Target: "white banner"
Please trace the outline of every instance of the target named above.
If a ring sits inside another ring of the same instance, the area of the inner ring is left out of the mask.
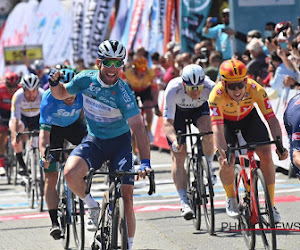
[[[32,0],[27,3],[23,2],[16,5],[15,7],[8,17],[0,42],[0,75],[4,74],[6,70],[4,63],[3,47],[16,46],[25,44],[26,39],[30,36],[35,19],[35,14],[37,10],[38,6],[38,2],[33,0]],[[11,66],[9,70],[16,70],[21,67],[15,67]]]

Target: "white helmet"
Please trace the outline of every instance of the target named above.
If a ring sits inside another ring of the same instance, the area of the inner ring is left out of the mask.
[[[37,75],[35,75],[31,73],[31,74],[24,75],[21,80],[20,83],[24,89],[29,90],[30,90],[30,91],[35,89],[39,87],[40,83],[40,81]]]
[[[184,83],[189,86],[194,86],[201,85],[203,82],[205,77],[205,73],[202,67],[196,64],[192,64],[185,66],[182,71],[181,77],[182,77]]]
[[[98,48],[98,52],[97,52],[100,59],[110,58],[114,58],[124,60],[126,56],[126,50],[124,46],[122,44],[115,40],[106,40],[100,44]]]

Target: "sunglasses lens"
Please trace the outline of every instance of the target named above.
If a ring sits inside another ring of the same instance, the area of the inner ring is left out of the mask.
[[[203,86],[204,85],[201,85],[197,86],[186,86],[187,90],[190,91],[194,91],[192,90],[198,91],[202,90]]]
[[[240,83],[228,84],[227,85],[228,89],[233,90],[237,89],[235,88],[241,89],[245,87],[243,86],[245,86],[243,82],[238,82]]]
[[[115,60],[103,60],[102,62],[104,66],[109,67],[109,68],[113,65],[116,67],[114,68],[119,68],[123,66],[123,61]]]

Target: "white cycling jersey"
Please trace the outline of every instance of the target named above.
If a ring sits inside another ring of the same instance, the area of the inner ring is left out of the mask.
[[[27,117],[33,117],[39,115],[40,111],[40,106],[44,90],[41,88],[38,89],[38,93],[36,99],[32,102],[28,102],[25,98],[24,92],[23,88],[19,88],[15,93],[12,98],[11,113],[11,119],[14,118],[21,119],[21,115],[23,115]]]
[[[175,118],[176,106],[179,106],[181,108],[197,108],[201,106],[208,100],[210,92],[216,84],[206,75],[204,81],[204,86],[201,93],[200,98],[196,100],[192,100],[185,92],[181,77],[174,78],[169,82],[165,91],[164,98],[164,108],[163,117],[169,119],[174,120]]]

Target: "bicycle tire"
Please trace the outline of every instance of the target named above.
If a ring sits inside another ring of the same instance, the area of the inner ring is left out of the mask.
[[[36,167],[36,172],[39,172],[39,176],[37,177],[36,175],[36,197],[38,210],[41,212],[43,212],[44,194],[44,176],[43,169],[40,167],[39,162],[39,158],[38,149],[34,149],[34,165],[32,165]]]
[[[235,176],[235,180],[234,184],[236,195],[237,200],[240,210],[241,215],[239,219],[238,218],[239,224],[239,229],[240,229],[244,239],[244,241],[248,249],[255,249],[256,241],[256,237],[254,229],[256,225],[252,225],[250,218],[251,216],[251,208],[250,210],[251,203],[249,190],[249,186],[247,190],[247,185],[246,181],[241,173],[242,169],[240,165],[235,165],[235,170],[234,168]]]
[[[12,173],[13,169],[12,171],[13,166],[11,165],[11,161],[9,160],[7,161],[6,161],[5,165],[5,169],[7,180],[7,184],[10,185],[11,183]]]
[[[103,196],[102,204],[101,208],[99,225],[100,231],[100,235],[95,235],[95,238],[93,243],[96,243],[100,241],[101,245],[101,248],[94,248],[97,249],[106,250],[110,249],[111,239],[111,224],[110,215],[109,200],[109,196],[108,192],[105,192]]]
[[[215,232],[215,223],[214,202],[214,193],[212,181],[208,163],[205,157],[203,155],[202,157],[198,159],[198,163],[197,166],[199,170],[200,176],[200,194],[203,211],[204,216],[207,229],[207,232],[212,236]]]
[[[114,205],[112,221],[112,249],[119,249],[119,245],[121,250],[127,250],[128,248],[128,232],[125,211],[124,201],[122,197],[119,197],[116,201]]]
[[[85,211],[84,210],[84,205],[82,200],[73,193],[71,195],[71,201],[72,210],[71,208],[72,214],[72,224],[74,239],[76,247],[77,250],[84,250],[85,238],[84,215]]]
[[[195,160],[194,158],[186,157],[186,161],[185,166],[186,164],[187,180],[187,189],[188,197],[190,204],[190,206],[194,213],[193,224],[196,230],[200,230],[201,226],[201,211],[200,196],[198,191],[197,190],[197,182],[196,173]]]
[[[19,167],[19,163],[15,158],[15,168],[13,182],[14,185],[17,185]],[[14,157],[17,157],[15,155],[14,153]]]
[[[59,183],[60,185],[58,189],[59,193],[58,192],[59,197],[58,214],[58,218],[60,226],[62,238],[62,245],[64,249],[68,249],[69,248],[70,238],[70,226],[69,221],[68,207],[67,196],[64,184],[64,180],[63,177],[59,177],[61,178]]]
[[[276,249],[277,242],[276,241],[276,230],[271,229],[275,229],[275,225],[273,216],[273,212],[269,194],[267,186],[261,169],[254,169],[252,174],[254,182],[254,188],[255,198],[258,209],[258,223],[261,230],[261,234],[264,245],[266,249]],[[259,195],[262,194],[262,196]]]

